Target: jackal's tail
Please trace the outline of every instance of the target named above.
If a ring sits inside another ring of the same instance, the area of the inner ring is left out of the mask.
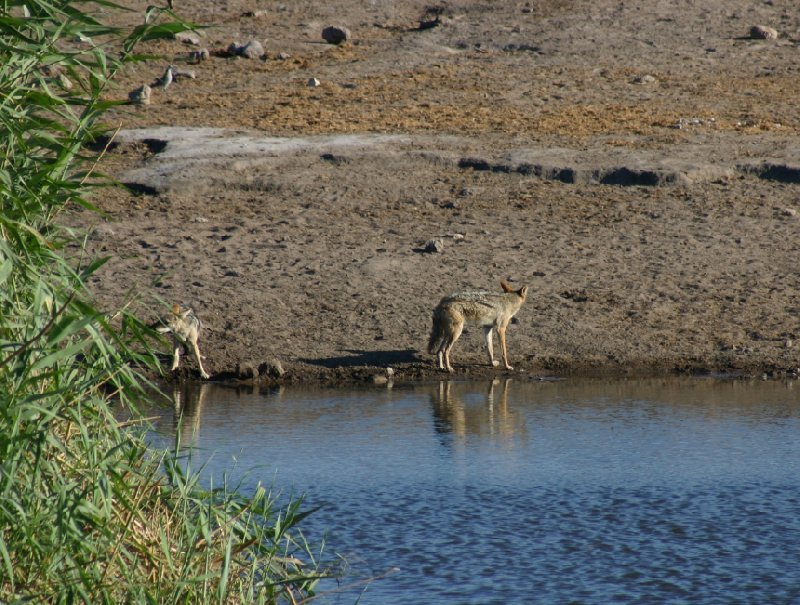
[[[438,350],[446,335],[445,326],[442,315],[441,310],[438,306],[433,313],[433,320],[431,332],[428,345],[428,353],[433,354]]]

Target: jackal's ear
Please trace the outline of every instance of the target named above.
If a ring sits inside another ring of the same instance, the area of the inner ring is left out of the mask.
[[[528,287],[526,284],[517,291],[521,298],[525,299],[527,296],[528,291]]]
[[[507,283],[503,280],[500,281],[501,288],[502,288],[504,292],[509,293],[514,292],[514,289]]]

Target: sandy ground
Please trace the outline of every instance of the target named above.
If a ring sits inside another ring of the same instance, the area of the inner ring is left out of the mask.
[[[412,0],[305,2],[176,0],[177,12],[201,25],[199,48],[178,41],[151,43],[144,49],[161,57],[126,70],[112,96],[124,100],[130,90],[159,77],[169,62],[196,75],[153,92],[150,106],[123,106],[109,118],[120,131],[106,157],[106,170],[131,186],[131,191],[103,191],[92,198],[106,216],[76,211],[69,221],[91,229],[91,250],[112,257],[92,284],[102,305],[111,307],[132,298],[145,319],[161,314],[172,301],[191,305],[205,324],[201,342],[206,368],[215,380],[249,376],[248,368],[279,359],[287,381],[368,379],[392,366],[399,380],[436,376],[432,357],[425,352],[433,308],[443,295],[462,289],[499,290],[499,279],[530,285],[529,299],[508,331],[509,354],[518,376],[689,371],[795,374],[800,364],[800,243],[800,14],[792,0],[644,1],[417,2]],[[480,329],[471,329],[457,343],[453,357],[457,375],[503,373],[485,366]],[[230,57],[228,46],[255,39],[264,46],[262,58]],[[347,26],[352,38],[339,46],[323,42],[320,32],[328,25]],[[777,40],[753,39],[749,29],[758,23],[778,30]],[[210,59],[193,64],[188,52],[208,48]],[[180,375],[196,376],[195,364],[188,359]],[[427,241],[441,239],[441,251],[425,252]],[[438,17],[435,27],[418,27]]]

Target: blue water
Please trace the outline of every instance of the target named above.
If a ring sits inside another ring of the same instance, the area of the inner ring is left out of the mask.
[[[325,554],[342,554],[349,568],[340,585],[323,584],[323,603],[403,604],[626,603],[800,603],[800,392],[794,383],[700,379],[620,381],[449,383],[339,390],[280,390],[260,393],[206,386],[199,401],[197,384],[182,393],[187,415],[182,422],[184,438],[199,448],[198,457],[208,461],[205,480],[218,482],[223,472],[249,490],[260,482],[288,496],[304,493],[307,507],[323,506],[301,524],[307,539],[326,542]],[[177,421],[167,409],[159,426],[161,443],[168,444]]]

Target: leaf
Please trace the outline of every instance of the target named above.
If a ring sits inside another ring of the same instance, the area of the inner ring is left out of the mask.
[[[11,274],[13,270],[13,262],[9,259],[5,258],[0,266],[0,284],[3,284],[8,278]]]

